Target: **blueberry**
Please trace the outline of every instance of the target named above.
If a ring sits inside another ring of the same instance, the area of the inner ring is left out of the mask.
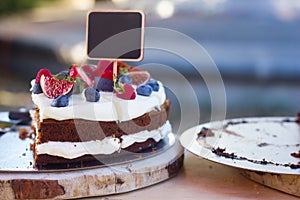
[[[124,83],[128,84],[132,84],[132,79],[127,75],[121,75],[118,79],[118,83],[119,83],[126,84]]]
[[[69,97],[66,95],[61,95],[57,96],[57,97],[53,99],[51,106],[54,107],[64,107],[68,106],[69,102]]]
[[[150,79],[147,83],[147,85],[152,86],[150,87],[154,90],[152,91],[158,91],[160,87],[157,81],[153,79]]]
[[[95,80],[95,89],[99,90],[97,91],[113,92],[113,84],[114,86],[113,80],[108,79],[106,78],[102,78],[96,77]]]
[[[40,83],[35,83],[32,89],[32,91],[34,94],[38,94],[43,93]]]
[[[90,87],[89,87],[85,89],[84,93],[85,97],[88,102],[98,102],[100,98],[100,94],[98,90],[94,88]]]
[[[69,75],[69,71],[67,70],[65,70],[58,73],[60,74],[68,76]]]
[[[139,85],[136,90],[138,95],[146,96],[150,96],[152,92],[152,90],[151,86],[147,85]]]

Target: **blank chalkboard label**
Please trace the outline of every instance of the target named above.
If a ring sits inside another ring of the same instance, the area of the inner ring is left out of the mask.
[[[90,59],[122,60],[125,61],[140,61],[143,57],[144,29],[144,16],[143,12],[139,11],[90,11],[87,17],[87,54]]]

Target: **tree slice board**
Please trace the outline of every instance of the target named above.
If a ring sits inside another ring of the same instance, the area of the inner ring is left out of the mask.
[[[174,176],[182,168],[184,155],[183,153],[183,149],[177,140],[176,143],[171,147],[155,156],[123,164],[98,168],[82,170],[55,172],[0,172],[0,189],[1,199],[66,199],[87,197],[108,195],[122,193],[131,191],[152,185],[166,180]]]
[[[246,170],[241,173],[244,175],[248,178],[256,182],[274,189],[293,195],[300,197],[300,182],[299,175],[287,174],[282,174],[270,173],[254,171]]]

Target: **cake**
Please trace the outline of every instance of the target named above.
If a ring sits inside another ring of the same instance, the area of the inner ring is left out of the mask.
[[[172,134],[172,129],[168,119],[170,104],[170,100],[166,98],[165,90],[161,82],[152,78],[149,73],[137,67],[129,66],[121,62],[117,63],[117,75],[113,76],[113,63],[106,61],[99,61],[98,66],[85,65],[81,67],[74,65],[67,70],[54,75],[47,69],[41,69],[32,83],[32,99],[37,108],[31,112],[36,138],[33,146],[34,156],[34,166],[39,169],[48,169],[66,167],[77,167],[90,166],[94,164],[105,164],[115,161],[123,161],[132,157],[138,157],[140,152],[155,152],[156,148],[162,144],[169,134]]]

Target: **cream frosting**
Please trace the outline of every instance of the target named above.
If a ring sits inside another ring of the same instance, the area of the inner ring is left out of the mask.
[[[87,102],[83,94],[75,94],[70,97],[69,102],[69,106],[65,107],[51,107],[51,103],[54,99],[50,99],[43,94],[32,94],[32,100],[37,106],[40,110],[40,120],[47,119],[49,118],[58,120],[77,119],[83,119],[95,121],[125,121],[133,119],[138,117],[156,108],[158,108],[165,102],[166,98],[165,91],[163,86],[161,82],[159,82],[160,88],[157,92],[153,91],[151,96],[147,97],[139,95],[138,94],[134,100],[124,100],[119,98],[114,94],[110,92],[100,92],[100,98],[99,102]]]
[[[42,154],[46,154],[56,156],[72,159],[88,154],[94,155],[101,154],[111,154],[127,147],[131,145],[136,142],[143,142],[150,138],[154,139],[157,142],[172,132],[171,124],[167,121],[164,125],[159,128],[155,130],[149,131],[142,131],[134,134],[128,135],[123,135],[121,138],[122,142],[117,138],[110,137],[106,137],[102,140],[96,140],[84,142],[58,142],[50,141],[46,143],[38,144],[36,146],[36,152],[38,155]]]

